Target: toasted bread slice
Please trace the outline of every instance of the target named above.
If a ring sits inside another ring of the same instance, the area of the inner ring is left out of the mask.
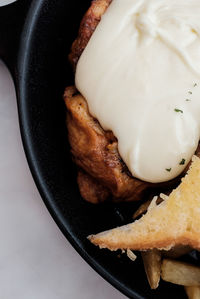
[[[156,200],[153,200],[146,214],[138,220],[130,224],[103,232],[96,235],[92,235],[88,237],[91,242],[101,248],[107,248],[111,250],[123,249],[142,250],[152,249],[155,248],[168,250],[177,245],[188,245],[196,249],[200,250],[200,160],[196,155],[192,159],[192,163],[187,174],[182,180],[181,184],[170,194],[168,198],[158,205],[156,205]]]

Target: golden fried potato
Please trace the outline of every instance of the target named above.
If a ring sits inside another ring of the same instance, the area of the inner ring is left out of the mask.
[[[168,251],[164,250],[162,252],[162,256],[169,258],[171,258],[175,259],[190,252],[192,250],[193,250],[190,246],[184,245],[178,245],[180,246],[176,246],[169,250]]]
[[[152,250],[141,252],[145,270],[149,284],[152,289],[156,289],[158,287],[160,279],[161,265],[161,253],[159,250],[155,249]]]
[[[186,286],[200,286],[200,268],[183,262],[168,259],[164,259],[162,263],[161,270],[161,276],[163,280],[176,284]]]
[[[185,290],[189,299],[200,299],[200,287],[196,286],[188,286],[184,288],[186,289]]]
[[[146,213],[147,210],[151,202],[151,200],[149,200],[145,202],[141,205],[140,206],[133,215],[133,219],[135,219],[142,215],[142,214]]]

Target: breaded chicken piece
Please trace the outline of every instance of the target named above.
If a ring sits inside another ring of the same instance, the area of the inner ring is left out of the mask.
[[[93,0],[91,5],[90,7],[84,16],[81,22],[79,31],[77,39],[73,42],[71,50],[71,52],[69,55],[69,59],[71,63],[74,70],[75,70],[78,60],[86,46],[87,46],[88,42],[96,28],[101,19],[102,16],[111,2],[113,0]]]
[[[167,183],[153,184],[142,181],[132,177],[126,166],[122,160],[118,152],[118,143],[112,132],[105,132],[101,127],[98,121],[91,116],[88,110],[87,103],[83,96],[79,94],[75,87],[68,87],[65,91],[64,98],[67,109],[67,125],[70,145],[74,161],[78,167],[78,176],[77,178],[80,192],[83,198],[88,201],[94,203],[102,202],[110,198],[115,201],[132,201],[141,199],[147,190],[158,187],[174,187],[180,181],[180,177]],[[73,43],[69,57],[71,63],[74,71],[75,71],[77,63],[90,38],[95,30],[103,15],[112,0],[93,0],[91,5],[81,22],[77,39]]]
[[[74,161],[79,166],[78,181],[79,187],[82,197],[88,201],[95,203],[101,202],[109,198],[116,201],[120,201],[124,200],[129,201],[141,199],[142,195],[147,189],[162,186],[174,185],[175,181],[159,184],[151,184],[132,177],[126,166],[123,162],[119,154],[117,141],[112,132],[103,130],[98,121],[89,114],[87,103],[83,96],[78,93],[75,87],[67,87],[65,91],[64,98],[67,109],[67,124],[69,140]]]

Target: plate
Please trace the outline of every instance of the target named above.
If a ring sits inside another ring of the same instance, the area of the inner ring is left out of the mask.
[[[150,290],[139,253],[137,260],[133,262],[120,252],[110,252],[106,250],[100,250],[89,242],[86,237],[91,233],[95,233],[130,222],[132,214],[139,203],[115,204],[109,203],[94,205],[86,202],[81,198],[76,181],[76,168],[72,161],[67,136],[65,121],[65,108],[62,96],[65,86],[73,84],[73,74],[67,58],[71,45],[77,34],[81,18],[90,4],[89,0],[72,1],[60,0],[37,0],[32,3],[26,22],[22,36],[18,61],[18,74],[17,83],[19,88],[18,101],[20,124],[25,151],[34,179],[44,201],[52,216],[66,237],[80,254],[96,271],[113,285],[130,298],[155,298],[187,298],[182,287],[161,282],[158,290],[154,291]]]

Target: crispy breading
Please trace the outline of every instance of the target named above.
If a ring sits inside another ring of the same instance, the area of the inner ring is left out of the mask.
[[[179,182],[179,178],[166,183],[158,184],[153,184],[147,183],[132,177],[126,166],[123,162],[118,152],[118,144],[116,139],[111,132],[105,132],[101,127],[98,121],[92,117],[89,113],[86,100],[80,95],[74,87],[66,88],[64,97],[67,108],[67,123],[69,139],[71,147],[71,151],[75,162],[79,167],[78,178],[78,183],[81,194],[84,199],[93,203],[101,202],[109,198],[116,201],[123,200],[129,201],[141,199],[143,194],[150,188],[172,186]],[[112,0],[94,0],[82,20],[77,38],[73,43],[69,57],[72,66],[75,71],[78,60],[107,8]]]
[[[75,87],[67,87],[65,91],[64,98],[67,109],[67,123],[69,140],[74,161],[78,165],[81,170],[78,176],[78,182],[81,195],[87,200],[94,203],[101,202],[109,198],[117,201],[122,200],[128,201],[141,199],[144,192],[148,189],[158,186],[165,186],[170,184],[174,185],[174,181],[161,184],[151,184],[132,177],[126,166],[123,162],[119,154],[117,141],[112,132],[103,130],[98,121],[89,114],[87,103],[83,96],[78,93]]]
[[[83,198],[92,203],[99,203],[105,201],[110,195],[110,193],[108,189],[101,184],[95,179],[87,173],[80,170],[78,173],[77,180],[79,187],[80,192]]]
[[[102,16],[111,2],[113,0],[94,0],[91,5],[90,7],[84,16],[81,22],[79,31],[77,39],[73,42],[71,50],[71,52],[69,55],[69,59],[71,63],[74,70],[75,70],[78,60],[86,46],[87,46],[88,42],[96,28],[101,19]]]

